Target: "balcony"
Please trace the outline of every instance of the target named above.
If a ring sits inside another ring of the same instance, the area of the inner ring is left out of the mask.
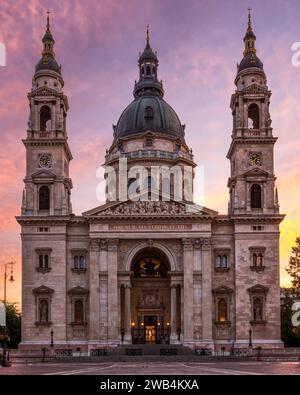
[[[182,151],[172,152],[159,150],[155,150],[151,149],[152,150],[143,150],[133,151],[125,153],[119,152],[111,154],[105,156],[106,163],[120,158],[127,158],[128,160],[149,159],[164,159],[168,160],[185,159],[191,161],[193,160],[193,156],[191,153],[187,153]]]

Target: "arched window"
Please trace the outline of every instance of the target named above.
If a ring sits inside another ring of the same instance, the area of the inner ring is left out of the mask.
[[[41,131],[45,131],[50,130],[51,114],[51,109],[47,106],[45,105],[41,107],[40,112],[40,129]]]
[[[42,210],[49,210],[50,206],[50,191],[48,186],[41,186],[39,190],[39,209]]]
[[[153,108],[151,106],[147,106],[145,109],[145,118],[149,118],[149,119],[154,117]]]
[[[150,66],[147,66],[146,71],[147,76],[150,76]]]
[[[39,322],[43,322],[44,323],[48,322],[49,318],[49,307],[48,300],[44,299],[41,299],[39,303]]]
[[[222,266],[223,268],[227,268],[228,264],[227,260],[227,256],[225,255],[223,255],[222,260]]]
[[[223,322],[227,321],[227,303],[225,299],[220,299],[218,303],[218,320],[219,322]]]
[[[84,321],[84,309],[82,300],[76,300],[74,304],[74,319],[75,323],[83,323]]]
[[[248,109],[248,128],[251,129],[259,129],[259,108],[257,104],[251,104]]]
[[[221,255],[218,255],[216,259],[216,268],[221,268],[222,266],[222,259]]]
[[[152,187],[153,189],[155,185],[154,179],[150,176],[148,176],[145,181],[145,188],[149,190],[147,191],[150,192]]]
[[[128,192],[129,196],[135,195],[137,193],[138,183],[137,179],[135,178],[130,178],[128,181]]]
[[[253,320],[256,321],[262,321],[263,319],[263,302],[262,298],[255,298],[253,301]]]
[[[260,185],[256,184],[253,184],[251,187],[251,208],[261,208],[262,206],[261,192],[261,188]]]

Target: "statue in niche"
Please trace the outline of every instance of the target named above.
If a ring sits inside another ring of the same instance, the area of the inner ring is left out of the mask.
[[[28,125],[28,130],[31,131],[32,131],[33,127],[32,116],[31,112],[30,114],[27,125]]]
[[[236,126],[237,128],[241,127],[241,118],[239,113],[237,110],[236,115]]]

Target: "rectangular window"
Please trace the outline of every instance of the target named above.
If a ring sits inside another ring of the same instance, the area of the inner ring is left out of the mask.
[[[49,255],[47,254],[40,254],[39,257],[39,268],[48,268],[49,266]]]
[[[86,255],[85,253],[80,251],[76,252],[74,251],[75,254],[74,254],[72,258],[73,262],[72,266],[72,270],[78,272],[82,272],[86,271],[87,264],[86,263]]]

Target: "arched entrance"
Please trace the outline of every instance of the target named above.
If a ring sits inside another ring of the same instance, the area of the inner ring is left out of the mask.
[[[133,344],[168,344],[170,341],[171,327],[171,300],[170,277],[170,264],[166,255],[160,249],[153,247],[146,247],[134,255],[131,264],[131,295],[130,299],[131,325],[131,336]],[[123,306],[122,312],[126,310],[126,306]],[[120,298],[125,302],[126,298]]]

